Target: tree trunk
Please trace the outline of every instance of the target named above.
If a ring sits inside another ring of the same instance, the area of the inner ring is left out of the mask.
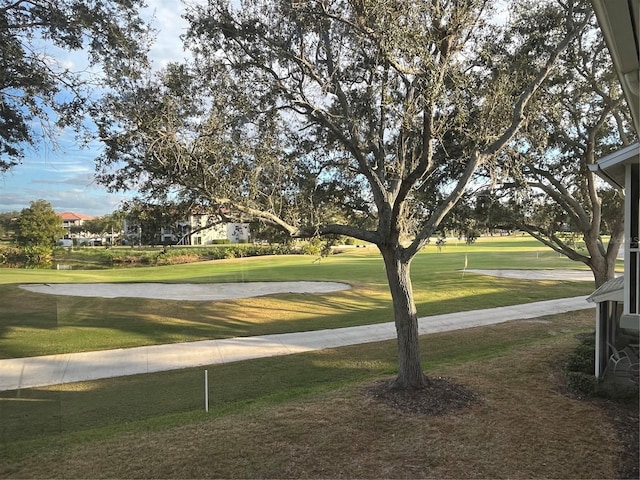
[[[589,266],[594,276],[595,284],[595,290],[601,286],[614,276],[609,276],[609,269],[605,262],[599,261],[595,262],[591,261]]]
[[[398,375],[394,383],[394,388],[407,389],[415,389],[424,387],[426,383],[426,378],[422,370],[420,359],[417,312],[414,301],[410,276],[410,260],[402,259],[400,247],[381,248],[393,303],[394,315],[397,337],[399,368]]]
[[[609,247],[607,251],[603,253],[605,249],[600,239],[596,238],[589,238],[586,234],[584,238],[586,247],[590,255],[590,259],[587,263],[594,276],[596,289],[615,277],[616,255],[622,241],[622,235],[614,236],[611,237]]]

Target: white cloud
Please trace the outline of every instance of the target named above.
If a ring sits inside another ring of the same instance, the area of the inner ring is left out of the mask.
[[[182,42],[180,36],[186,33],[188,25],[182,16],[187,8],[182,1],[172,0],[161,0],[159,1],[151,2],[148,8],[142,14],[143,17],[150,21],[153,27],[158,31],[156,40],[150,51],[150,57],[153,63],[154,68],[159,69],[171,62],[180,61],[190,57],[184,51]]]
[[[95,168],[94,159],[100,154],[101,146],[96,141],[86,149],[81,149],[76,145],[74,132],[66,130],[59,133],[56,141],[59,147],[54,150],[45,143],[40,143],[35,149],[28,148],[23,163],[0,177],[0,211],[19,211],[28,207],[30,202],[41,198],[49,202],[56,211],[70,210],[89,215],[102,215],[113,212],[123,201],[131,198],[134,194],[111,194],[95,182]],[[181,61],[186,57],[180,35],[186,33],[188,26],[182,16],[187,6],[180,0],[149,0],[149,7],[140,13],[159,32],[149,54],[154,68],[158,70],[170,62]],[[77,72],[86,71],[90,74],[86,52],[64,52],[52,45],[45,45],[44,53],[51,58],[52,66]],[[41,133],[39,122],[35,119],[32,128]],[[204,0],[188,0],[190,4],[204,2]]]

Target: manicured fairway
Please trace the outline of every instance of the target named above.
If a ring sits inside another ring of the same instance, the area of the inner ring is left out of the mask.
[[[0,273],[0,357],[8,358],[219,338],[299,331],[392,321],[390,298],[382,261],[376,248],[350,249],[322,260],[309,256],[258,257],[159,267],[148,267],[92,271],[5,270]],[[430,245],[412,262],[412,276],[415,299],[420,316],[425,316],[587,294],[592,291],[592,282],[570,282],[514,280],[469,274],[461,271],[466,263],[469,268],[573,268],[581,266],[541,246],[531,239],[521,237],[482,239],[472,246],[452,241],[439,252]],[[25,291],[17,286],[24,283],[146,282],[191,283],[277,281],[299,281],[303,280],[344,282],[352,286],[351,290],[322,294],[283,294],[254,298],[211,302],[179,301],[130,298],[111,299],[45,295]]]
[[[0,393],[0,478],[339,478],[463,478],[613,478],[618,476],[620,447],[611,420],[596,406],[563,393],[562,365],[580,335],[593,330],[593,310],[584,311],[420,337],[422,363],[428,377],[445,377],[476,392],[480,401],[465,410],[441,417],[404,414],[378,402],[367,393],[373,382],[393,376],[397,369],[396,343],[389,341],[199,368]],[[5,357],[333,327],[390,321],[390,300],[381,259],[373,249],[356,249],[324,259],[296,256],[229,260],[167,267],[98,271],[3,271],[0,275],[0,353]],[[461,268],[500,269],[573,268],[577,265],[525,238],[482,239],[472,246],[450,242],[440,253],[431,245],[412,264],[415,298],[420,316],[587,294],[592,291],[592,282],[524,281],[463,274]],[[318,280],[350,283],[352,290],[319,295],[280,295],[230,301],[204,302],[62,297],[27,292],[17,286],[27,282],[244,282]],[[208,369],[210,411],[203,412],[203,368]]]

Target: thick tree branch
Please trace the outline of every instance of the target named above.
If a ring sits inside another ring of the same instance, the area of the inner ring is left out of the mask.
[[[571,23],[572,27],[558,44],[547,60],[544,66],[538,73],[529,85],[519,96],[514,106],[512,116],[511,124],[502,134],[499,138],[489,145],[482,153],[483,156],[490,157],[494,155],[505,147],[511,141],[522,126],[526,118],[524,113],[527,106],[533,97],[535,93],[548,77],[562,52],[566,50],[567,46],[573,41],[588,24],[591,15],[589,15],[576,25]]]
[[[538,182],[531,182],[529,185],[534,188],[539,188],[549,195],[556,202],[562,206],[574,219],[579,225],[581,229],[589,228],[591,224],[591,219],[583,206],[583,204],[574,197],[560,179],[556,178],[553,173],[533,166],[529,166],[526,168],[536,175],[545,179],[550,183]]]
[[[523,223],[519,226],[532,236],[545,245],[562,255],[566,256],[572,260],[581,262],[589,266],[591,260],[590,258],[580,254],[570,247],[559,237],[554,233],[548,233],[539,227],[529,224]]]

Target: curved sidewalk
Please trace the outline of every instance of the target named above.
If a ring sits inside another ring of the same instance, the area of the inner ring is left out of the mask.
[[[0,360],[0,391],[28,388],[187,368],[310,351],[387,340],[396,338],[394,322],[380,324],[324,330],[182,343],[100,351]],[[588,303],[584,296],[517,305],[419,318],[419,335],[501,323],[507,321],[527,319],[571,311],[594,308],[593,304]]]

